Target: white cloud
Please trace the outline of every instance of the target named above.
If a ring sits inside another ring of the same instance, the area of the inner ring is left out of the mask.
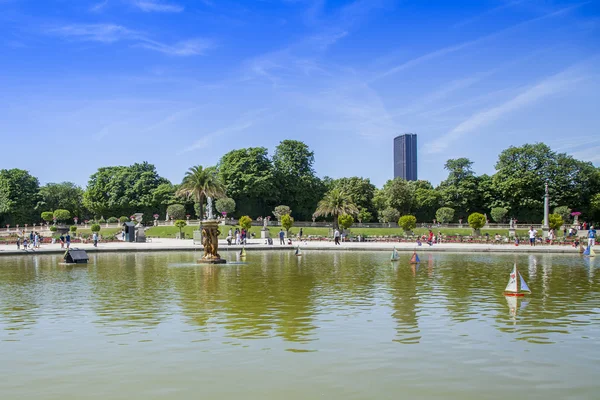
[[[183,56],[202,55],[209,49],[213,48],[214,44],[211,40],[198,38],[178,42],[173,44],[166,44],[151,40],[145,39],[140,42],[137,46],[144,48],[157,51],[168,55],[179,56]]]
[[[47,32],[51,34],[67,38],[73,38],[85,41],[94,41],[104,43],[112,43],[120,41],[127,41],[132,42],[134,46],[160,52],[164,54],[176,56],[185,56],[202,55],[209,49],[214,47],[214,42],[208,39],[199,38],[189,39],[171,44],[157,41],[150,38],[142,32],[132,30],[122,26],[113,24],[74,24],[48,29]]]
[[[180,5],[161,2],[162,1],[150,0],[134,0],[133,3],[137,8],[145,12],[155,12],[178,13],[184,11],[184,7]]]
[[[104,43],[111,43],[123,40],[132,40],[140,37],[139,33],[119,25],[111,24],[74,24],[48,29],[49,33],[64,37],[72,37],[87,41],[96,41]]]
[[[519,94],[511,99],[497,106],[484,111],[479,112],[466,119],[448,133],[438,138],[427,148],[426,152],[431,154],[443,152],[452,143],[464,136],[492,123],[510,113],[539,101],[551,95],[555,94],[571,87],[584,78],[580,76],[572,76],[572,69],[567,69],[523,91]]]
[[[410,60],[389,69],[375,76],[371,81],[375,81],[397,73],[413,67],[427,61],[441,57],[475,45],[513,31],[538,21],[562,15],[567,13],[576,8],[580,7],[583,4],[578,4],[561,9],[511,26],[491,34],[485,35],[473,40],[450,46],[440,49],[434,51]]]
[[[104,1],[99,2],[91,6],[90,9],[91,12],[101,12],[108,4],[108,0],[104,0]]]

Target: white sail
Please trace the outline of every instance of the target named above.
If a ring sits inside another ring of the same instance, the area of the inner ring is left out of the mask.
[[[394,261],[398,260],[399,258],[398,252],[397,252],[396,248],[394,248],[391,256],[391,260]]]
[[[519,272],[520,284],[520,290],[523,291],[531,292],[531,291],[524,280],[521,274]]]
[[[517,283],[517,270],[516,265],[515,263],[513,270],[510,275],[510,278],[508,284],[505,289],[506,292],[511,292],[515,293],[518,292]]]

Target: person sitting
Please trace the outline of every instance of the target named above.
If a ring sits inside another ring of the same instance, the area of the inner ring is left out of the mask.
[[[233,244],[232,243],[232,236],[230,235],[229,234],[226,238],[228,246],[229,245]]]
[[[418,246],[422,246],[421,238],[417,238],[417,242],[416,242]]]
[[[498,244],[500,243],[502,238],[501,239],[501,235],[497,233],[495,236],[495,243]]]
[[[290,245],[292,245],[292,241],[291,238],[288,238],[287,244]]]

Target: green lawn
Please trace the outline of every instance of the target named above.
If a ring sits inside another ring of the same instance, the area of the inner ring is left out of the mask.
[[[405,232],[400,228],[368,228],[350,227],[350,235],[375,236],[403,236]],[[146,232],[146,236],[152,237],[175,238],[179,230],[176,226],[159,226],[150,228]],[[433,230],[436,235],[440,232],[446,236],[454,236],[459,235],[466,236],[471,235],[472,231],[470,228],[441,228]],[[303,236],[329,236],[330,229],[323,227],[303,227]],[[504,229],[481,229],[482,236],[488,233],[491,237],[498,233],[503,236],[508,235],[508,230]],[[192,238],[194,230],[198,229],[197,225],[184,227],[183,230],[187,238]],[[227,226],[220,226],[220,238],[225,238],[229,229],[235,230],[235,227]],[[429,229],[421,228],[415,228],[414,233],[420,235],[427,234]],[[270,227],[271,236],[276,237],[280,227]],[[258,238],[260,234],[261,227],[253,226],[250,231],[255,233]],[[527,234],[527,229],[521,229],[516,231],[517,235],[522,236]],[[293,227],[290,231],[290,235],[294,236],[298,234],[299,228]],[[106,234],[102,230],[101,233]]]

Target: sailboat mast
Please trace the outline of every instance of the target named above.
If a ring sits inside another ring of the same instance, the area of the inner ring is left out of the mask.
[[[519,285],[520,281],[519,276],[519,272],[516,263],[515,264],[515,271],[516,289],[516,293],[519,293]]]

